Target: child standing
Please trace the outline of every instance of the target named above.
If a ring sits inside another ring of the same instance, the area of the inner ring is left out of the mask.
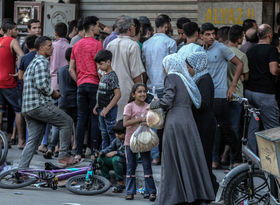
[[[136,188],[135,171],[137,166],[136,157],[136,153],[133,153],[130,148],[130,139],[135,130],[137,129],[140,124],[145,124],[146,120],[147,109],[146,109],[148,105],[145,101],[147,96],[147,89],[146,84],[138,83],[133,86],[130,96],[129,103],[125,106],[124,111],[124,120],[123,118],[124,127],[126,127],[125,145],[126,155],[127,168],[126,191],[126,200],[133,200],[136,193]],[[147,192],[148,192],[150,201],[154,201],[156,198],[156,189],[152,174],[151,162],[150,151],[148,152],[144,152],[140,153],[142,161],[144,171],[145,185]]]
[[[119,85],[118,78],[115,72],[113,71],[111,66],[112,54],[109,50],[102,50],[97,53],[95,57],[95,61],[97,65],[97,68],[105,72],[101,79],[99,83],[97,94],[97,103],[92,111],[95,115],[99,114],[99,127],[101,131],[102,139],[102,150],[109,146],[110,144],[116,137],[114,133],[113,128],[116,122],[117,114],[117,103],[121,96]]]

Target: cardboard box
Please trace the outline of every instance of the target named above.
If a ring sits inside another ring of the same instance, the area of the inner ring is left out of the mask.
[[[262,169],[266,171],[271,174],[276,175],[274,176],[280,177],[280,169],[279,171],[280,165],[280,127],[276,127],[278,128],[274,128],[262,131],[256,133],[259,152],[259,155],[261,162]]]

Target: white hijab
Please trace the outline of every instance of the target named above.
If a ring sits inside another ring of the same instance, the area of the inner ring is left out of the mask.
[[[182,80],[184,82],[185,86],[186,87],[191,99],[194,104],[196,108],[199,108],[201,104],[201,96],[199,90],[188,71],[186,64],[184,60],[181,56],[176,53],[175,53],[165,57],[163,60],[163,65],[165,69],[168,74],[175,74],[179,76]]]

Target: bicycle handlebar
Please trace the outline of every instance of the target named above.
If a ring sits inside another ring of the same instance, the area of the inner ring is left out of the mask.
[[[233,92],[232,96],[237,99],[240,104],[246,103],[247,105],[248,103],[248,99],[246,98],[242,98],[236,94],[234,93]]]
[[[258,116],[259,112],[256,112],[255,109],[250,109],[252,110],[249,110],[252,114],[255,120],[258,121],[259,121],[259,117]]]
[[[260,114],[258,109],[254,108],[250,106],[247,98],[242,98],[236,94],[234,93],[231,95],[238,100],[238,103],[245,105],[246,105],[246,109],[250,112],[256,121],[259,121],[259,119],[258,115]]]

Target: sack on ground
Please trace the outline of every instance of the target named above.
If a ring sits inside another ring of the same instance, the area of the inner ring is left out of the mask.
[[[149,127],[140,125],[133,134],[130,140],[130,148],[134,153],[141,152],[146,152],[151,150],[159,143],[159,139],[156,133],[150,128]]]
[[[162,129],[164,126],[165,117],[165,113],[162,108],[158,108],[158,109],[149,110],[146,117],[147,125],[152,128],[158,129]]]

